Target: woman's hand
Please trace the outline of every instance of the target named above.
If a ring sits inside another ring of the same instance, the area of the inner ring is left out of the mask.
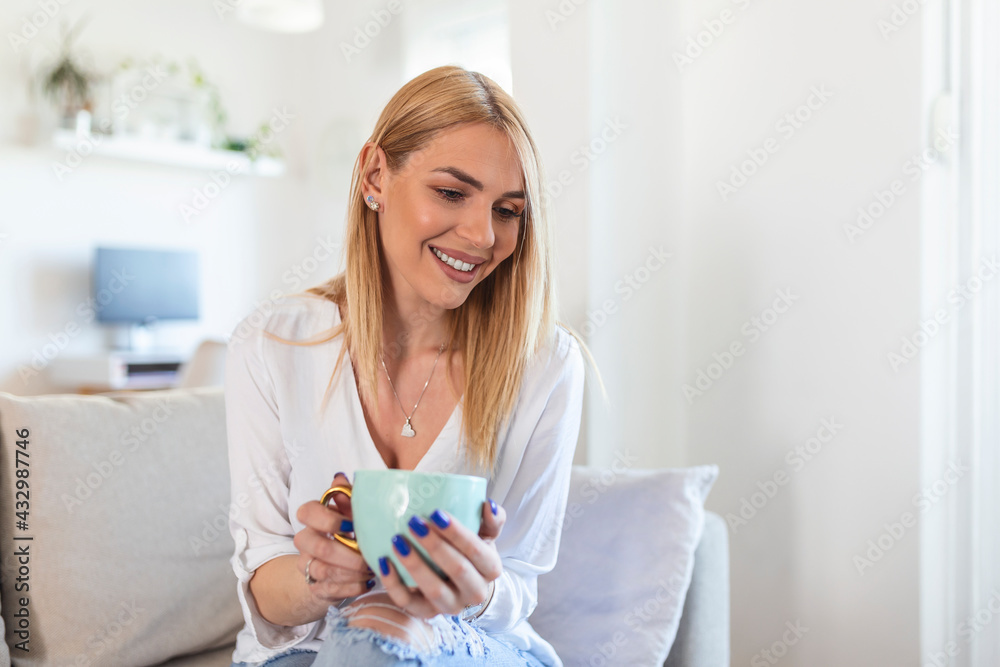
[[[502,563],[495,544],[505,522],[505,510],[492,501],[482,503],[483,520],[478,536],[443,511],[435,510],[429,522],[417,517],[410,521],[409,536],[396,536],[393,540],[393,550],[417,583],[417,588],[409,588],[402,582],[391,562],[386,558],[380,559],[383,585],[395,604],[418,618],[428,618],[441,614],[459,614],[468,606],[483,603],[489,595],[491,582],[502,574]],[[420,543],[434,562],[450,579],[446,582],[426,563],[411,544]]]
[[[299,552],[297,567],[304,577],[308,574],[315,583],[309,583],[308,587],[314,598],[333,604],[345,598],[361,595],[375,586],[374,574],[359,554],[331,537],[334,532],[353,532],[350,499],[344,494],[335,494],[337,509],[326,506],[317,501],[311,501],[304,504],[297,510],[297,519],[306,526],[294,536],[294,543]],[[351,486],[344,473],[337,473],[332,485]]]

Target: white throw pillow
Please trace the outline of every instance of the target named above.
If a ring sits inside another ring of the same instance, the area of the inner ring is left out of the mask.
[[[538,604],[529,621],[538,633],[551,643],[567,667],[636,666],[662,666],[675,639],[692,572],[695,550],[700,540],[704,521],[704,502],[718,475],[718,466],[707,465],[680,469],[646,470],[573,468],[567,509],[563,524],[557,564],[552,571],[538,578]]]
[[[232,644],[243,622],[229,559],[235,549],[228,528],[230,498],[223,390],[215,388],[98,396],[64,395],[21,397],[0,393],[0,537],[3,547],[2,613],[15,665],[147,665]],[[19,481],[27,504],[15,506]]]

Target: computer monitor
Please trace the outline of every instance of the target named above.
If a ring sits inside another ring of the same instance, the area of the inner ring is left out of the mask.
[[[195,251],[111,248],[101,247],[96,249],[92,290],[98,322],[109,324],[149,326],[160,320],[197,320],[199,316],[199,260]]]

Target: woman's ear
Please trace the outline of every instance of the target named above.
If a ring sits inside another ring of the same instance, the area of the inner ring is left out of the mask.
[[[372,142],[367,142],[363,148],[359,159],[362,165],[368,165],[362,174],[361,185],[362,197],[366,199],[369,195],[374,196],[376,200],[381,201],[384,190],[384,177],[387,172],[386,157],[383,149]]]

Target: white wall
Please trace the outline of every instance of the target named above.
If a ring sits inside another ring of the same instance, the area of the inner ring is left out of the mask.
[[[890,12],[889,4],[855,0],[834,5],[785,1],[730,6],[737,19],[684,74],[685,223],[691,228],[686,382],[734,339],[746,343],[747,351],[688,411],[688,457],[719,461],[723,473],[708,506],[722,513],[737,513],[741,503],[780,470],[791,478],[746,526],[732,532],[734,665],[743,663],[781,637],[786,622],[799,620],[811,630],[789,653],[783,664],[916,664],[918,660],[918,537],[909,530],[883,559],[860,575],[851,560],[906,510],[915,511],[910,498],[919,491],[919,362],[893,372],[885,357],[920,322],[919,184],[902,175],[904,161],[927,145],[920,132],[927,110],[921,105],[921,22],[918,16],[887,41],[875,25]],[[871,230],[851,243],[842,229],[896,177],[905,181],[907,190]],[[771,135],[781,146],[739,191],[723,202],[713,186]],[[740,333],[741,324],[770,305],[778,289],[791,289],[798,301],[755,343]],[[816,434],[825,417],[844,426],[804,467],[787,462],[786,453]],[[808,100],[815,86],[833,93],[790,138],[775,123]],[[690,4],[683,23],[692,34],[723,5]]]
[[[613,406],[606,411],[592,387],[588,401],[589,460],[603,466],[629,451],[637,468],[716,462],[722,470],[707,506],[718,513],[738,515],[742,503],[779,473],[774,495],[746,524],[730,531],[732,567],[732,665],[746,665],[782,638],[787,621],[809,629],[780,659],[780,665],[918,664],[918,549],[916,529],[909,530],[880,561],[860,575],[852,560],[907,510],[919,489],[918,360],[893,373],[885,356],[919,325],[919,182],[906,181],[907,190],[878,222],[852,244],[842,228],[902,171],[904,160],[923,148],[921,92],[921,16],[884,40],[875,23],[891,12],[891,3],[710,2],[657,3],[633,2],[538,3],[514,0],[512,13],[515,90],[539,136],[553,175],[566,151],[597,136],[605,117],[620,115],[627,127],[558,202],[562,246],[586,251],[560,268],[571,293],[567,315],[582,325],[587,313],[619,306],[589,339],[609,385]],[[715,186],[771,136],[778,142],[776,152],[724,203]],[[662,246],[674,255],[627,302],[613,284],[643,265],[649,245]],[[744,349],[701,395],[688,400],[681,391],[736,341]],[[827,418],[844,426],[802,467],[785,459],[789,450],[805,445]],[[773,304],[779,290],[790,290],[796,300],[754,341],[742,327]],[[814,85],[832,93],[792,135],[775,124],[809,100]],[[701,38],[709,45],[680,69],[672,57],[725,9],[727,22]],[[585,295],[576,285],[587,276]]]
[[[0,292],[0,338],[0,390],[25,395],[53,390],[44,373],[23,380],[17,370],[38,353],[45,366],[55,357],[92,354],[105,344],[104,331],[78,317],[66,318],[89,295],[88,274],[95,244],[193,248],[202,253],[203,318],[196,324],[163,324],[159,343],[190,350],[202,336],[227,336],[237,321],[277,289],[287,292],[319,283],[338,269],[336,257],[314,265],[309,258],[325,255],[324,245],[341,242],[347,187],[352,160],[388,96],[402,83],[397,19],[381,29],[378,35],[348,61],[340,48],[382,3],[354,3],[341,9],[315,34],[290,36],[258,31],[238,23],[231,13],[219,17],[212,4],[193,0],[134,3],[109,0],[69,3],[15,55],[6,45],[0,56],[0,88],[4,102],[0,108],[0,198],[4,202],[0,228],[0,283],[9,287]],[[210,181],[210,173],[92,156],[60,180],[50,165],[66,156],[46,141],[53,119],[44,111],[37,145],[23,146],[15,129],[20,118],[32,109],[24,80],[26,70],[38,66],[57,45],[60,20],[73,21],[86,12],[91,18],[77,42],[99,68],[107,69],[128,55],[140,60],[158,55],[182,61],[193,55],[221,91],[233,134],[252,132],[278,108],[295,116],[275,140],[283,147],[289,169],[281,179],[238,177],[189,225],[178,210]],[[3,34],[21,31],[24,19],[40,11],[35,1],[8,2],[0,22]]]
[[[679,377],[686,358],[685,301],[698,296],[685,281],[687,263],[694,258],[685,249],[683,154],[681,150],[683,82],[677,71],[667,66],[670,45],[680,37],[676,6],[666,3],[644,4],[639,15],[608,1],[591,4],[591,120],[590,131],[589,206],[592,213],[590,251],[591,270],[587,298],[587,328],[593,330],[591,340],[610,382],[611,410],[604,410],[599,393],[591,392],[588,404],[592,434],[589,450],[594,465],[613,465],[616,459],[641,467],[680,465],[687,459],[685,406],[667,379]],[[655,30],[656,38],[636,38],[640,24]]]
[[[591,47],[586,4],[570,20],[559,24],[554,31],[544,16],[547,5],[533,1],[511,0],[509,4],[511,33],[511,69],[513,77],[513,94],[523,110],[542,157],[543,167],[552,179],[564,171],[568,176],[563,182],[550,184],[549,201],[555,227],[556,262],[563,321],[581,330],[586,306],[587,286],[592,268],[589,230],[593,216],[588,201],[588,174],[580,171],[573,161],[582,144],[589,142],[592,119],[590,100],[591,81],[586,68]],[[586,418],[581,426],[581,440],[578,444],[576,462],[586,462],[593,423]]]

